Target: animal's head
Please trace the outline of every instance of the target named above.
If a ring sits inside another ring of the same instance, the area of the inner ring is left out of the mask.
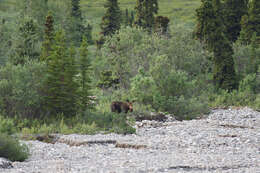
[[[130,112],[133,112],[133,102],[131,102],[128,100],[127,99],[127,104]]]

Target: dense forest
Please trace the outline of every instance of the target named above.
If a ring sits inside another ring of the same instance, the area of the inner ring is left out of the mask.
[[[184,1],[178,0],[131,0],[64,0],[60,1],[40,0],[0,0],[0,132],[10,134],[19,132],[23,134],[38,133],[94,133],[98,131],[106,131],[120,133],[131,133],[135,131],[126,120],[125,116],[110,112],[110,105],[112,101],[134,101],[133,105],[134,111],[127,115],[145,115],[151,112],[163,112],[172,114],[181,119],[192,119],[209,112],[211,108],[231,106],[247,106],[260,110],[260,1],[252,0],[191,0]]]

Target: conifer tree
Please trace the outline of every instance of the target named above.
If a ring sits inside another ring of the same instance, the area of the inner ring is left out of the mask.
[[[236,76],[234,68],[233,51],[232,47],[229,42],[224,33],[225,29],[222,23],[221,17],[218,15],[223,13],[220,11],[222,10],[220,0],[202,0],[202,5],[197,11],[197,27],[196,34],[197,38],[204,42],[208,51],[212,51],[214,55],[213,60],[214,69],[213,70],[213,76],[216,87],[224,89],[229,90],[235,89],[237,87]]]
[[[87,108],[91,108],[89,107],[90,99],[88,96],[90,96],[91,84],[90,86],[91,80],[90,78],[91,74],[91,65],[90,60],[88,54],[88,47],[87,40],[84,36],[80,49],[79,48],[80,56],[80,78],[81,76],[80,85],[80,101],[81,111],[83,111]]]
[[[47,62],[47,78],[45,82],[47,90],[45,99],[47,108],[52,115],[62,114],[66,116],[72,116],[76,114],[76,102],[77,95],[76,93],[77,89],[77,85],[74,79],[76,74],[76,68],[74,60],[75,56],[75,49],[71,48],[69,50],[66,46],[66,41],[64,31],[60,31],[55,34],[54,42],[51,53]]]
[[[69,30],[67,35],[68,35],[70,40],[72,40],[75,45],[78,46],[79,46],[82,38],[83,32],[83,20],[81,11],[80,6],[80,0],[71,0],[71,4],[70,8],[71,8],[69,19],[68,30]]]
[[[79,18],[77,19],[82,20],[82,16],[80,6],[80,0],[71,0],[72,9],[71,10],[71,16],[75,18]]]
[[[247,10],[248,0],[225,0],[224,3],[224,15],[223,17],[226,28],[226,35],[228,39],[232,42],[235,42],[239,36],[240,34],[241,28],[241,24],[240,24],[242,16],[246,15],[247,14]]]
[[[125,13],[124,24],[125,26],[129,26],[130,22],[128,9],[125,9]]]
[[[50,55],[51,48],[54,38],[54,20],[52,15],[50,11],[46,17],[45,27],[44,32],[44,40],[42,44],[41,60],[47,60],[49,55]]]
[[[82,14],[82,12],[80,6],[80,0],[71,0],[70,9],[71,7],[71,9],[68,21],[69,22],[67,28],[68,26],[68,34],[67,34],[76,46],[80,46],[80,44],[82,41],[83,36],[87,37],[88,42],[89,44],[93,44],[92,33],[92,27],[89,23],[86,27],[84,24],[84,20]]]
[[[17,29],[17,35],[13,35],[13,42],[11,50],[10,59],[9,59],[11,63],[15,65],[22,64],[29,60],[38,60],[40,53],[38,49],[37,51],[36,45],[38,44],[39,40],[38,26],[37,26],[35,21],[31,18],[30,17],[26,17],[21,19]]]
[[[89,23],[86,27],[84,25],[84,32],[83,37],[85,37],[87,41],[87,43],[91,45],[92,44],[94,43],[92,36],[92,32],[93,28]]]
[[[131,11],[131,15],[129,21],[130,26],[133,26],[135,18],[134,15],[135,17],[134,12],[135,11]]]
[[[107,1],[104,6],[106,9],[105,15],[103,16],[102,21],[100,27],[101,25],[101,35],[104,36],[109,36],[113,35],[116,31],[120,29],[121,14],[120,9],[118,5],[118,1],[116,0],[107,0]]]
[[[158,4],[157,0],[137,0],[137,3],[135,8],[136,12],[136,19],[135,23],[136,25],[141,27],[145,29],[147,29],[151,31],[153,27],[155,22],[155,18],[154,15],[158,13]]]
[[[253,0],[249,2],[249,6],[248,15],[243,16],[241,22],[242,29],[241,32],[241,36],[240,40],[245,44],[250,44],[253,34],[256,33],[256,39],[259,40],[260,40],[260,1],[258,0]]]
[[[38,26],[40,29],[40,31],[43,31],[44,26],[45,18],[48,12],[48,0],[19,0],[18,3],[18,7],[20,11],[20,15],[22,18],[26,18],[28,16],[36,21]],[[41,32],[39,36],[41,40],[42,38],[43,40],[43,32]]]
[[[260,63],[260,57],[256,55],[258,54],[257,53],[256,51],[259,47],[260,43],[257,43],[258,40],[257,39],[256,32],[254,32],[251,39],[250,48],[250,53],[249,62],[247,66],[247,70],[246,68],[247,73],[257,73],[258,67],[258,66]]]
[[[7,21],[3,18],[2,20],[0,17],[0,46],[1,44],[0,49],[0,65],[1,65],[5,64],[7,57],[7,53],[9,49],[10,45],[9,43],[10,37],[9,30],[10,30],[8,26],[7,26],[5,21]]]

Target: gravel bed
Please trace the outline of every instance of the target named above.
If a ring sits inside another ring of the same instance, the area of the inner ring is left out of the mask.
[[[260,173],[260,113],[248,108],[241,109],[224,109],[213,110],[211,114],[205,119],[186,121],[178,121],[159,123],[152,121],[148,123],[144,121],[144,125],[137,129],[137,135],[98,134],[96,135],[61,135],[60,139],[64,141],[68,140],[77,143],[88,142],[92,142],[85,145],[73,146],[68,145],[62,142],[58,142],[54,144],[49,144],[37,141],[22,141],[28,144],[31,152],[31,157],[24,162],[12,162],[13,168],[7,169],[0,169],[0,173],[176,173],[256,173]],[[113,143],[96,143],[92,141],[107,141],[111,141],[115,140],[119,144],[138,145],[147,147],[133,148],[122,148],[118,147]]]

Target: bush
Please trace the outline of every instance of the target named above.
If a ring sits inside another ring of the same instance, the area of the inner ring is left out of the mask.
[[[85,114],[85,122],[89,124],[95,123],[95,124],[98,128],[102,130],[107,131],[118,133],[128,134],[129,133],[135,133],[135,129],[132,127],[127,123],[126,114],[124,113],[119,114],[110,112],[100,113],[93,113],[86,111]]]
[[[9,118],[4,118],[4,117],[0,115],[0,134],[4,134],[2,133],[10,135],[16,132],[16,130],[15,125],[13,120]]]
[[[119,88],[128,90],[130,87],[130,97],[142,104],[158,111],[164,111],[173,113],[181,119],[195,117],[194,113],[199,114],[208,112],[207,103],[207,99],[200,96],[204,93],[203,89],[207,89],[211,85],[206,82],[211,79],[206,74],[211,71],[211,64],[209,60],[212,55],[204,51],[200,43],[192,38],[189,30],[181,28],[176,28],[171,37],[161,37],[157,35],[150,34],[140,29],[126,27],[122,29],[116,34],[112,38],[108,38],[97,56],[97,60],[95,65],[97,70],[96,75],[101,79],[100,75],[103,71],[113,69],[112,73],[119,78]],[[112,96],[118,92],[112,91]],[[118,98],[123,98],[123,96]]]
[[[29,154],[29,150],[27,146],[24,144],[20,144],[18,140],[4,134],[0,134],[0,157],[3,157],[8,159],[12,161],[23,161],[28,158]]]
[[[175,28],[175,32],[172,33],[173,37],[169,38],[161,37],[155,34],[150,34],[141,29],[127,27],[122,29],[111,38],[106,38],[106,41],[102,48],[98,53],[94,65],[96,78],[102,79],[102,72],[112,70],[112,74],[119,79],[119,87],[129,89],[130,87],[130,79],[134,77],[138,74],[139,69],[143,69],[145,73],[149,71],[154,62],[158,57],[167,56],[169,60],[168,62],[171,67],[177,70],[185,71],[193,77],[202,73],[202,71],[206,71],[212,67],[208,59],[210,55],[204,51],[200,43],[192,38],[191,31],[184,28]]]
[[[0,111],[5,115],[11,117],[17,116],[31,118],[35,116],[39,117],[44,114],[42,93],[43,80],[45,72],[45,64],[38,62],[29,62],[23,66],[18,64],[17,66],[9,64],[3,67],[0,67]]]
[[[150,72],[146,74],[141,69],[138,75],[133,78],[131,87],[132,94],[137,100],[145,104],[150,104],[155,109],[161,111],[173,113],[179,119],[191,119],[201,114],[207,113],[208,111],[207,99],[202,99],[201,95],[203,94],[199,83],[196,79],[192,80],[189,75],[185,72],[180,70],[176,70],[170,65],[168,56],[161,56],[157,57],[153,65],[150,69]]]
[[[210,96],[210,104],[212,107],[225,106],[249,106],[257,108],[258,102],[257,93],[259,96],[257,88],[260,83],[257,80],[256,74],[253,73],[246,76],[240,81],[238,90],[234,90],[230,92],[224,90],[220,90],[216,93],[212,93]]]

